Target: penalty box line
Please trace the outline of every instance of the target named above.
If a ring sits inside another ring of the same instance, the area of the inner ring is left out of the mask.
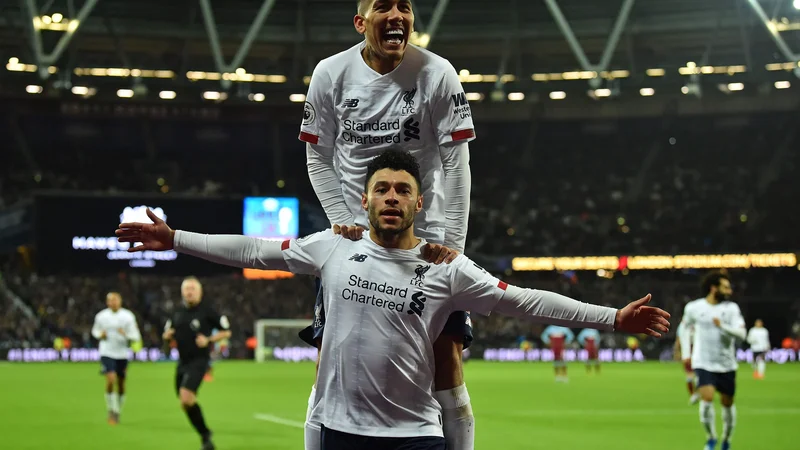
[[[304,422],[300,422],[283,418],[269,414],[264,414],[258,413],[253,416],[257,420],[265,421],[291,427],[303,429],[305,426]]]

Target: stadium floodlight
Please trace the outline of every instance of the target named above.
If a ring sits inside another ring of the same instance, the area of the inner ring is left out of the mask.
[[[203,92],[203,98],[207,100],[219,100],[221,97],[221,93],[216,91],[207,91]]]
[[[54,13],[51,18],[52,18],[52,22],[56,23],[60,23],[63,19],[63,15],[60,13]]]
[[[26,86],[26,92],[30,94],[39,94],[43,92],[43,87],[38,85],[30,85]]]
[[[791,83],[788,81],[776,81],[773,86],[777,89],[787,89],[791,87]],[[796,0],[795,2],[796,6],[800,0]]]
[[[640,91],[639,90],[641,96],[653,96],[655,92],[656,91],[652,88],[641,88]]]
[[[744,89],[744,84],[742,83],[728,83],[727,87],[729,91],[740,91]]]
[[[600,89],[596,89],[593,94],[597,97],[610,97],[611,95],[611,90],[606,88],[602,88]]]
[[[468,101],[482,101],[484,98],[484,94],[475,92],[470,92],[465,94],[465,96]]]
[[[555,100],[562,100],[566,98],[566,93],[563,91],[551,91],[549,95],[550,99]]]
[[[665,70],[661,68],[654,68],[652,69],[648,69],[646,70],[646,74],[651,77],[660,77],[665,75]]]
[[[71,92],[75,95],[87,95],[89,92],[89,88],[84,86],[73,86],[71,90]]]
[[[251,101],[259,102],[263,102],[265,99],[265,94],[261,93],[252,93],[248,95],[248,99]]]
[[[794,8],[800,10],[800,0],[794,0],[793,4]]]
[[[292,94],[288,97],[290,101],[296,103],[305,102],[306,98],[306,94]]]
[[[117,96],[121,98],[132,98],[134,95],[134,91],[131,89],[121,89],[117,90]]]
[[[684,94],[688,94],[689,92],[690,91],[688,86],[682,86],[681,88],[681,92]]]
[[[507,97],[509,101],[519,101],[524,100],[525,96],[525,94],[521,92],[510,92],[512,93],[508,93]]]
[[[168,90],[166,91],[160,91],[159,94],[159,98],[167,100],[171,100],[176,98],[176,93],[177,92]]]

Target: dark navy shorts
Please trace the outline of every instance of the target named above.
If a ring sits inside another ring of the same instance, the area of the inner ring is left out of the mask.
[[[325,324],[325,315],[323,299],[323,289],[321,285],[320,279],[316,279],[316,284],[317,292],[314,310],[314,317],[312,325],[300,331],[298,335],[304,342],[314,347],[318,347],[316,340],[322,338]],[[473,340],[473,333],[470,312],[458,311],[451,314],[443,329],[441,334],[451,336],[462,336],[464,349],[468,349]]]
[[[115,359],[105,356],[101,356],[100,360],[102,369],[101,370],[101,374],[116,373],[117,377],[123,379],[126,377],[127,368],[129,360],[125,359]]]
[[[726,372],[712,372],[701,369],[695,369],[695,373],[697,377],[697,388],[708,385],[712,385],[719,393],[731,396],[735,396],[736,386],[736,371]]]
[[[325,428],[323,424],[321,427],[321,450],[438,450],[446,450],[446,443],[445,438],[432,436],[428,437],[392,438],[370,437],[351,434]]]
[[[206,358],[199,358],[187,361],[180,360],[177,365],[175,377],[175,392],[179,395],[180,388],[184,388],[194,393],[197,393],[207,371],[209,367],[209,360]]]

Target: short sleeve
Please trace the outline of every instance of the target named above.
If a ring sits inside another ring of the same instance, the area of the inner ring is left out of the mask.
[[[311,144],[330,148],[334,146],[337,128],[337,119],[334,106],[334,90],[330,76],[324,68],[318,65],[312,75],[304,105],[303,116],[298,140]]]
[[[230,330],[230,323],[228,318],[225,314],[220,314],[218,309],[215,307],[211,307],[209,310],[209,322],[212,327],[217,329],[226,331]]]
[[[469,142],[475,138],[475,133],[471,115],[471,109],[462,85],[454,68],[449,63],[444,72],[439,88],[433,92],[433,110],[432,115],[433,125],[437,132],[439,146],[452,142]]]
[[[341,235],[335,235],[331,229],[326,230],[312,234],[302,238],[283,241],[281,248],[284,259],[289,268],[292,273],[314,275],[319,276],[322,267],[328,259],[342,239]]]
[[[451,297],[453,302],[454,310],[459,310],[475,312],[484,315],[489,315],[496,305],[503,297],[508,285],[492,275],[464,255],[460,255],[451,264]]]

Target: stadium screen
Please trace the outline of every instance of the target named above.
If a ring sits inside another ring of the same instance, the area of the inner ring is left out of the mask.
[[[208,233],[242,234],[241,199],[196,198],[185,198],[168,196],[138,196],[48,195],[44,194],[36,196],[35,215],[36,258],[41,272],[45,274],[66,273],[113,273],[125,270],[135,270],[150,273],[183,275],[233,272],[239,269],[214,264],[191,256],[177,254],[173,251],[128,253],[128,244],[117,242],[114,232],[120,222],[151,222],[146,215],[146,208],[150,208],[173,228]]]
[[[282,240],[298,238],[299,230],[299,199],[290,197],[246,197],[244,201],[242,226],[244,235],[269,240]],[[271,279],[292,277],[291,273],[279,271],[266,270],[244,269],[243,274],[247,279]]]

